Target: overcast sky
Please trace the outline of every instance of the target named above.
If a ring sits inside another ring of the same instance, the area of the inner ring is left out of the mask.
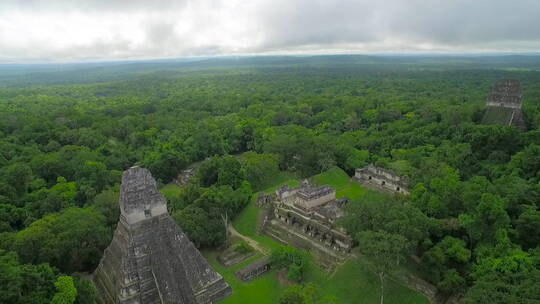
[[[249,54],[381,53],[453,53],[540,52],[540,0],[315,0],[50,0],[0,0],[0,62],[73,61],[130,59]]]

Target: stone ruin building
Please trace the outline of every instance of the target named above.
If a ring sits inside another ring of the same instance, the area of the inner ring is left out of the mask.
[[[253,262],[249,264],[243,268],[235,272],[236,276],[240,278],[244,282],[250,281],[257,278],[270,270],[270,258],[266,257]]]
[[[523,119],[522,104],[522,93],[520,83],[518,80],[508,79],[503,79],[496,82],[489,95],[486,103],[487,109],[483,119],[483,123],[488,124],[498,124],[508,126],[515,126],[525,131],[526,127]]]
[[[401,193],[399,194],[409,195],[409,187],[407,179],[394,173],[393,171],[370,164],[363,168],[359,168],[355,170],[355,174],[353,178],[363,184],[371,188],[378,190],[382,190],[386,192]]]
[[[276,199],[273,210],[273,218],[267,222],[264,228],[265,233],[284,243],[316,253],[316,256],[323,266],[331,267],[346,258],[352,247],[353,241],[343,228],[337,226],[335,221],[344,215],[343,207],[349,199],[336,199],[336,190],[328,186],[315,187],[305,181],[299,188],[290,188],[287,184],[276,190]]]
[[[197,169],[197,168],[192,166],[180,172],[177,177],[174,181],[177,185],[181,187],[189,185],[190,182],[192,178],[196,175]]]
[[[166,198],[158,191],[155,181],[148,170],[136,166],[123,172],[120,199],[121,215],[111,244],[107,247],[93,278],[98,291],[98,303],[118,303],[135,304],[158,303],[200,304],[213,303],[230,295],[232,291],[221,275],[215,272],[193,244],[176,224],[167,211]]]

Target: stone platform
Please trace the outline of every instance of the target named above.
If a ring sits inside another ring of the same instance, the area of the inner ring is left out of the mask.
[[[283,244],[287,244],[299,249],[309,251],[315,259],[315,262],[330,272],[339,264],[343,263],[350,255],[349,253],[341,251],[337,251],[333,249],[328,245],[305,235],[301,230],[290,226],[276,219],[270,220],[265,229],[265,233]]]
[[[217,259],[223,266],[228,267],[236,265],[254,256],[258,253],[255,249],[249,252],[243,253],[237,252],[235,246],[231,246],[218,255]]]

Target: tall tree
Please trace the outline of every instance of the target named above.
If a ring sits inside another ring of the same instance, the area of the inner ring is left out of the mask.
[[[77,297],[77,290],[74,284],[72,276],[60,276],[57,280],[54,285],[56,286],[57,290],[50,304],[73,304]]]
[[[386,276],[394,270],[403,258],[405,253],[409,247],[407,240],[402,236],[382,231],[365,231],[358,233],[356,237],[361,247],[361,252],[370,259],[370,264],[380,280],[380,303],[384,304],[384,285]]]
[[[278,155],[274,154],[260,154],[253,152],[248,152],[243,154],[242,160],[245,168],[246,174],[246,179],[250,182],[256,192],[257,191],[263,189],[268,186],[270,186],[271,181],[280,174],[279,169],[279,159]]]
[[[19,195],[25,194],[28,188],[29,184],[32,179],[32,171],[29,166],[22,163],[16,163],[4,168],[2,174],[3,179],[16,190]]]
[[[16,253],[7,251],[0,249],[0,303],[21,304],[49,304],[55,292],[54,282],[57,274],[55,270],[46,264],[35,265],[31,264],[21,264]]]
[[[242,167],[241,163],[233,156],[225,156],[220,161],[218,172],[217,183],[219,185],[228,185],[235,189],[239,188],[243,180],[245,180],[245,171]]]
[[[464,214],[459,217],[461,224],[467,231],[472,241],[486,243],[492,243],[495,239],[497,231],[501,229],[509,229],[510,219],[505,210],[505,201],[497,195],[487,193],[482,195],[480,202],[475,209],[472,214]]]
[[[48,215],[16,234],[14,247],[23,261],[33,263],[48,262],[65,272],[70,273],[76,271],[87,271],[93,269],[99,261],[103,250],[110,241],[110,235],[105,223],[105,217],[92,208],[68,208],[62,212]]]
[[[524,249],[530,249],[540,246],[540,211],[536,210],[535,206],[528,206],[524,212],[520,215],[516,222],[516,228],[518,236],[518,241],[522,245]]]
[[[498,257],[489,257],[481,260],[474,270],[473,277],[475,281],[473,287],[466,293],[466,304],[504,304],[508,303],[529,304],[533,304],[540,303],[540,294],[538,290],[540,279],[540,273],[539,266],[529,254],[520,250],[512,250]]]

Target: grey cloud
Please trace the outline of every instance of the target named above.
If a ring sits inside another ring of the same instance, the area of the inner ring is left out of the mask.
[[[344,42],[365,42],[377,39],[375,8],[366,1],[345,1],[333,2],[303,0],[299,1],[281,1],[268,3],[261,7],[259,28],[265,33],[265,44],[261,47],[278,47],[297,46],[315,44],[328,44]]]
[[[173,43],[178,42],[178,38],[174,28],[176,24],[172,21],[166,20],[152,20],[145,24],[145,35],[147,42],[152,45],[161,46],[167,46]]]
[[[184,8],[190,0],[102,0],[2,0],[0,3],[0,9],[12,9],[20,11],[46,12],[63,11],[96,12],[121,12],[144,11],[158,11]]]
[[[38,62],[47,61],[79,61],[92,60],[117,59],[143,57],[147,56],[146,52],[141,52],[131,47],[131,42],[118,37],[113,42],[100,40],[84,45],[74,45],[60,49],[53,49],[49,48],[45,45],[38,45],[22,50],[15,48],[0,48],[0,63],[5,62],[9,62],[34,61]]]
[[[154,0],[150,1],[142,0],[55,0],[45,1],[31,0],[25,1],[5,0],[0,2],[0,13],[10,11],[25,14],[75,12],[97,16],[102,12],[127,15],[136,14],[143,19],[133,25],[142,31],[144,42],[139,44],[121,32],[115,40],[90,40],[84,45],[69,45],[61,49],[49,49],[47,45],[30,45],[25,49],[9,45],[8,41],[0,44],[0,58],[52,58],[60,60],[78,58],[145,58],[280,52],[321,52],[338,50],[353,52],[410,52],[430,50],[446,52],[507,51],[540,51],[540,1],[535,0],[365,0],[258,0],[239,2],[236,8],[226,0]],[[178,22],[188,18],[190,23],[178,27]],[[231,23],[239,28],[229,33]],[[225,14],[215,13],[225,9]],[[0,35],[3,26],[0,20]]]
[[[530,0],[508,1],[479,0],[471,1],[463,0],[441,1],[430,1],[431,6],[426,5],[426,1],[413,0],[407,5],[400,5],[398,10],[393,10],[389,18],[390,22],[388,26],[394,35],[404,34],[421,39],[452,44],[470,43],[499,40],[535,40],[540,39],[540,1]]]
[[[387,39],[404,39],[414,43],[433,43],[463,46],[480,42],[491,42],[512,40],[519,41],[540,41],[540,0],[517,0],[513,1],[499,0],[447,0],[335,1],[330,6],[328,1],[284,1],[279,3],[273,2],[263,7],[260,27],[265,30],[266,38],[264,47],[278,46],[283,47],[297,47],[302,45],[342,43],[370,43]]]

